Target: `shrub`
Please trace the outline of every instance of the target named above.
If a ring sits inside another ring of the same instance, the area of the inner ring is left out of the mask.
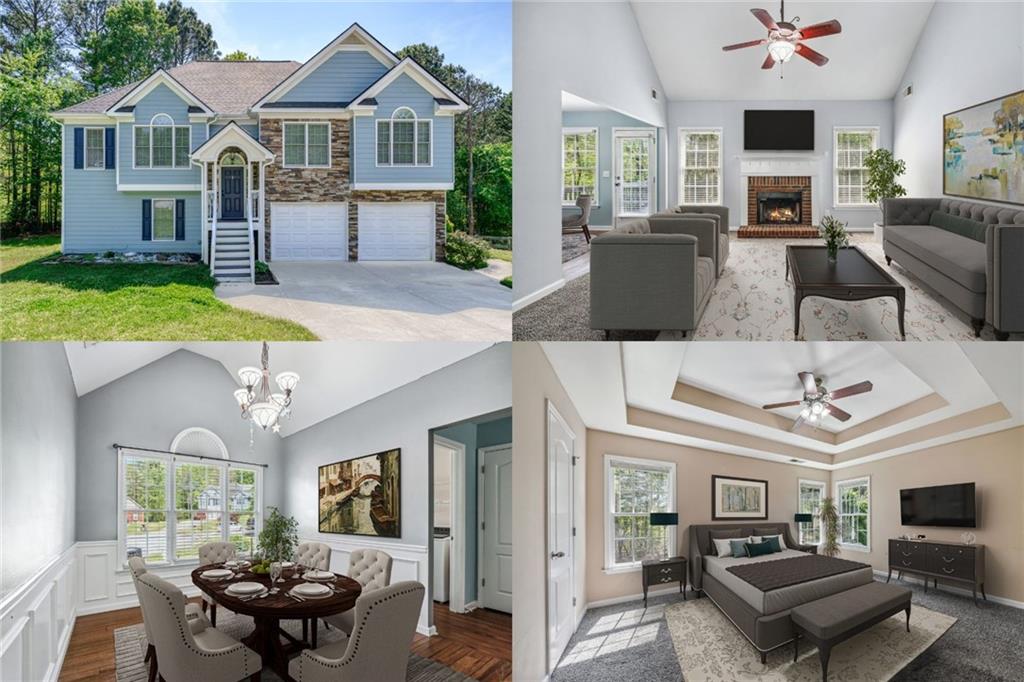
[[[501,280],[500,283],[501,284],[509,288],[513,288],[513,281],[511,275],[510,277],[506,277]]]
[[[270,269],[266,262],[260,261],[255,261],[255,272],[258,274],[265,274],[270,273]]]
[[[446,262],[459,268],[469,270],[482,268],[487,265],[487,259],[490,249],[489,243],[482,239],[460,231],[455,231],[448,235],[446,249]]]

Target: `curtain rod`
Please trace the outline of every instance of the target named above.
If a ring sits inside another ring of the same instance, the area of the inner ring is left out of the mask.
[[[116,449],[127,449],[164,454],[168,454],[191,458],[206,459],[231,463],[268,468],[268,464],[248,462],[235,460],[226,460],[222,458],[199,455],[193,455],[186,453],[180,453],[163,450],[141,447],[120,445],[115,443],[111,446]]]

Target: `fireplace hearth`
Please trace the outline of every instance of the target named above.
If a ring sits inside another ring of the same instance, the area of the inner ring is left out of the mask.
[[[798,225],[803,223],[802,214],[802,191],[757,191],[757,223],[763,225]]]

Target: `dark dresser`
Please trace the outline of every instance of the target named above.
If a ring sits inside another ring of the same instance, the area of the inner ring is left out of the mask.
[[[936,588],[939,579],[959,583],[971,584],[975,602],[977,606],[977,593],[980,588],[983,598],[987,601],[984,589],[985,563],[985,546],[930,540],[913,540],[889,539],[889,569],[888,582],[894,570],[898,572],[900,578],[903,572],[921,575],[925,580],[926,592],[929,578],[933,581]]]
[[[642,576],[643,584],[644,604],[646,608],[649,587],[669,583],[678,582],[685,602],[685,587],[687,579],[687,558],[680,556],[661,560],[643,561],[642,566]]]

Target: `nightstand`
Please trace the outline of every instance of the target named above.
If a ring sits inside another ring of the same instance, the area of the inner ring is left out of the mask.
[[[661,560],[642,561],[642,573],[644,600],[644,606],[647,606],[648,593],[649,587],[672,582],[679,582],[681,595],[686,599],[685,590],[687,575],[687,561],[685,557],[680,556]]]

